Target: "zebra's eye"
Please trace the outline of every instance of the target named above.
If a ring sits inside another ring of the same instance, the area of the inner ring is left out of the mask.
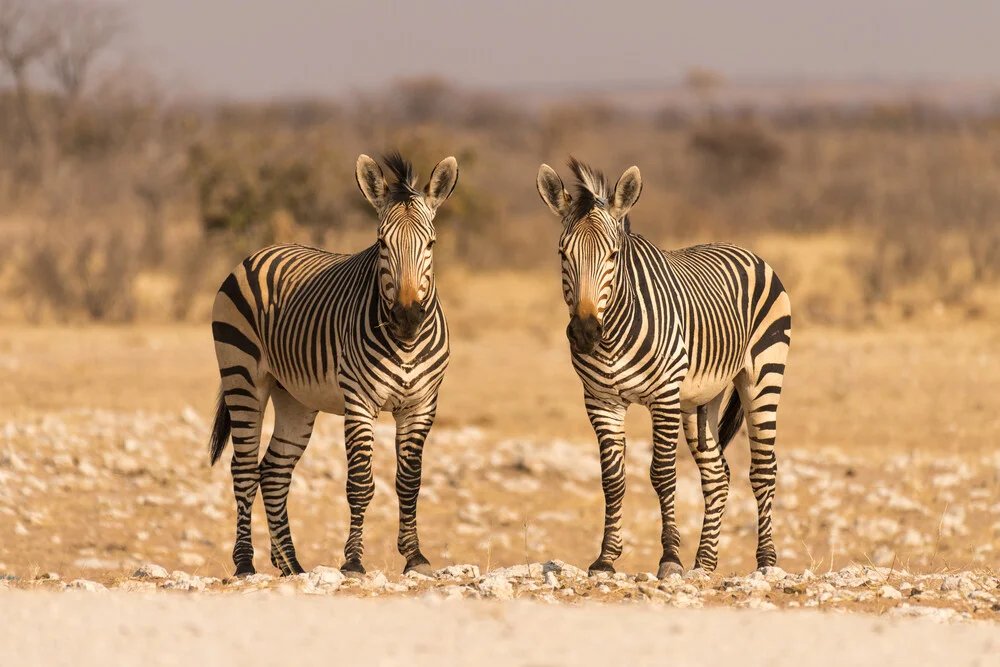
[[[609,255],[609,261],[616,261],[620,252],[617,250],[612,250],[610,254]]]
[[[432,249],[436,243],[436,239],[431,239],[426,246],[428,250]]]
[[[381,250],[386,250],[387,246],[383,238],[379,237],[377,240],[378,245]]]
[[[558,253],[562,261],[568,261],[568,259],[567,255],[564,250],[559,249]]]

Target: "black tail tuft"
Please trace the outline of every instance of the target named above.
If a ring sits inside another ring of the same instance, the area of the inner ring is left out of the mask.
[[[738,392],[734,388],[731,396],[722,414],[719,425],[719,442],[720,448],[723,452],[726,447],[739,431],[744,419],[744,413]]]
[[[210,465],[214,465],[220,458],[228,442],[231,431],[231,421],[229,413],[224,400],[224,394],[220,388],[215,418],[210,439]]]

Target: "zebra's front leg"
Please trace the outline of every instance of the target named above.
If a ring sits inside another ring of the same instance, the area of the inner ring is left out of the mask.
[[[653,450],[650,471],[650,479],[660,502],[662,527],[661,534],[661,543],[663,551],[659,564],[657,577],[661,579],[671,574],[679,574],[684,571],[679,556],[680,537],[675,522],[674,505],[676,485],[676,450],[679,431],[681,414],[679,402],[679,389],[675,389],[666,400],[650,405],[653,430]]]
[[[351,515],[349,535],[345,547],[345,561],[341,568],[342,572],[349,576],[360,576],[366,572],[362,564],[363,548],[363,529],[364,515],[374,495],[374,485],[372,465],[372,457],[374,437],[373,425],[375,410],[359,405],[347,404],[345,412],[345,436],[348,468],[346,486],[346,493]]]
[[[404,573],[412,571],[431,576],[432,570],[429,562],[420,551],[417,527],[417,504],[421,484],[422,454],[425,439],[432,426],[436,410],[436,395],[425,404],[402,410],[394,414],[397,426],[396,435],[396,447],[397,467],[395,483],[399,506],[399,530],[397,546],[400,554],[406,559]]]
[[[708,423],[708,414],[709,406],[700,406],[695,413],[684,414],[684,427],[687,443],[699,470],[705,507],[701,536],[695,566],[709,572],[714,571],[718,563],[718,548],[722,519],[728,499],[730,480],[729,470],[721,450]],[[717,409],[717,405],[712,404],[711,409]]]
[[[600,572],[614,572],[613,562],[620,557],[623,548],[621,535],[622,515],[622,504],[626,489],[624,420],[627,405],[618,403],[611,403],[587,396],[585,402],[587,412],[598,439],[602,472],[602,484],[606,505],[603,537],[600,555],[588,568],[591,575]]]

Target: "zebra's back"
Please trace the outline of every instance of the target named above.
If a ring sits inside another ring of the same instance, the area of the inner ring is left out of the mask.
[[[698,404],[714,396],[742,370],[752,368],[760,342],[772,340],[790,327],[790,301],[778,276],[762,258],[747,249],[728,243],[710,243],[663,252],[669,282],[668,291],[679,318],[689,358],[689,369],[681,391],[685,401]]]
[[[299,244],[281,244],[264,248],[250,255],[237,266],[220,288],[213,311],[213,328],[220,357],[234,355],[233,348],[253,357],[258,375],[269,374],[302,403],[319,410],[343,414],[343,397],[334,379],[341,360],[340,332],[348,321],[357,321],[373,291],[375,254],[370,248],[353,255],[341,254]]]

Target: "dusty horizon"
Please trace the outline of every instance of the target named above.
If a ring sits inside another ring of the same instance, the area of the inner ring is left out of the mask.
[[[984,0],[962,0],[947,6],[928,1],[885,0],[874,6],[861,0],[846,0],[835,7],[803,5],[792,0],[762,0],[750,7],[736,2],[696,3],[690,0],[667,3],[640,2],[618,19],[596,1],[532,3],[514,0],[499,8],[469,4],[456,8],[441,0],[394,6],[384,3],[324,3],[310,0],[133,0],[127,3],[132,29],[131,50],[160,77],[193,93],[215,97],[258,98],[281,96],[335,97],[357,90],[379,88],[399,78],[434,75],[466,87],[515,92],[555,92],[663,87],[678,83],[692,66],[717,70],[736,83],[839,82],[1000,82],[1000,45],[989,33],[1000,21],[1000,4]]]

